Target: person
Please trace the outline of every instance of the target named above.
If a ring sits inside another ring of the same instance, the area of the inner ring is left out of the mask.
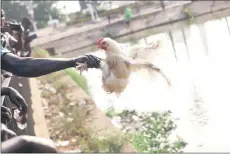
[[[23,17],[21,22],[23,27],[24,27],[24,30],[27,31],[29,30],[32,25],[32,21],[27,17]]]
[[[126,7],[125,9],[124,16],[125,23],[128,28],[130,25],[130,21],[132,17],[132,12],[131,8]]]
[[[5,23],[5,13],[3,9],[1,9],[1,25],[2,27]]]
[[[5,48],[4,49],[1,45],[1,69],[2,69],[13,74],[17,76],[26,77],[36,77],[44,75],[58,71],[69,68],[78,66],[78,63],[86,63],[88,68],[99,68],[101,59],[95,56],[91,55],[85,55],[74,58],[41,58],[23,57],[19,57],[15,55]]]

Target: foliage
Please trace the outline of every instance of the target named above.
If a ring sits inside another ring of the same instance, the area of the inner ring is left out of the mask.
[[[35,48],[33,51],[33,55],[38,58],[48,58],[49,57],[49,53],[45,50],[40,48]]]
[[[101,138],[96,135],[86,138],[84,138],[81,142],[81,148],[83,152],[109,152],[120,153],[123,147],[123,145],[127,142],[126,137],[120,134],[115,134],[113,135],[109,134],[105,137],[103,137]]]
[[[187,14],[185,15],[187,15],[189,19],[188,20],[188,24],[191,25],[194,19],[194,17],[193,16],[188,8],[184,8],[184,11],[183,12]]]
[[[33,1],[33,5],[34,4],[38,6],[34,9],[34,13],[35,19],[36,20],[38,24],[38,28],[43,28],[43,26],[46,26],[49,19],[49,15],[51,15],[53,19],[60,19],[62,18],[62,14],[60,12],[57,8],[53,7],[54,4],[58,2],[56,1]]]
[[[91,17],[89,13],[84,14],[80,12],[75,12],[77,13],[73,13],[69,15],[70,20],[69,21],[68,23],[67,21],[67,25],[81,24],[87,22],[91,20]]]
[[[76,69],[72,68],[67,68],[69,69],[65,69],[66,74],[79,86],[88,94],[89,94],[87,82],[86,78],[76,71]]]
[[[28,12],[25,6],[23,6],[18,3],[11,3],[13,2],[9,0],[9,1],[4,0],[2,1],[1,2],[2,8],[3,8],[5,12],[6,20],[10,20],[13,19],[17,21],[21,21],[22,17],[26,17],[30,16],[28,14]]]
[[[33,5],[34,3],[36,6],[34,9],[34,17],[37,23],[37,27],[40,28],[42,28],[46,26],[49,19],[49,15],[50,15],[54,18],[52,19],[62,19],[63,16],[62,15],[58,9],[52,6],[58,1],[33,1]],[[4,0],[3,2],[2,0],[2,7],[4,10],[6,15],[6,19],[13,19],[19,21],[24,17],[28,17],[29,15],[25,5],[21,5],[20,1],[17,2],[13,1],[8,1]]]
[[[112,107],[110,107],[105,114],[106,114],[107,117],[111,118],[117,115],[116,114],[116,113],[114,108]]]
[[[122,118],[120,122],[122,126],[122,130],[126,132],[127,133],[132,134],[131,141],[131,142],[136,149],[140,152],[147,152],[156,153],[162,152],[166,153],[167,152],[181,152],[181,149],[185,147],[187,145],[186,144],[182,139],[178,137],[173,141],[170,140],[170,136],[172,133],[176,128],[176,126],[174,122],[171,117],[171,112],[169,111],[163,112],[141,113],[138,114],[135,110],[130,111],[128,110],[124,110],[124,111],[116,115]]]

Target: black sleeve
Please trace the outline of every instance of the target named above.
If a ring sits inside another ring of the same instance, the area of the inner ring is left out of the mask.
[[[61,59],[57,58],[40,58],[24,57],[22,58],[10,53],[7,53],[1,56],[1,66],[3,70],[10,72],[15,75],[25,77],[36,77],[48,74],[54,72],[64,69],[77,66],[74,60],[65,58]]]

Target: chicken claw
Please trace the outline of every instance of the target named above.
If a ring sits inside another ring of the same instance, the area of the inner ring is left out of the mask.
[[[86,61],[85,63],[80,63],[76,62],[77,65],[79,65],[75,68],[78,69],[80,72],[80,76],[85,69],[87,72],[88,69]]]

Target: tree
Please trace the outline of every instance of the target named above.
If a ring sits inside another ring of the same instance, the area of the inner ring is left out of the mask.
[[[38,6],[34,9],[34,17],[35,21],[37,21],[38,28],[41,28],[46,26],[49,19],[49,15],[51,15],[53,19],[57,19],[61,20],[62,19],[62,15],[58,9],[52,6],[58,1],[34,1],[32,2]]]
[[[18,2],[8,1],[4,0],[3,2],[2,0],[2,8],[4,9],[6,17],[6,21],[7,20],[13,19],[17,21],[22,21],[20,20],[24,17],[28,17],[29,15],[27,10],[25,6],[20,5],[20,3]]]
[[[33,1],[33,5],[34,3],[36,6],[36,8],[34,8],[34,18],[37,23],[38,28],[42,28],[46,26],[49,19],[49,15],[51,15],[54,19],[58,19],[61,20],[63,16],[62,15],[59,10],[55,7],[52,6],[56,3],[58,2],[56,1]],[[29,17],[29,15],[25,5],[21,5],[23,4],[23,1],[8,1],[4,0],[3,2],[2,0],[2,7],[4,10],[6,15],[6,19],[13,19],[19,21],[24,17]]]
[[[79,2],[81,9],[82,12],[84,10],[87,9],[86,2],[83,0],[79,1]]]
[[[90,0],[92,1],[88,0],[83,0],[79,1],[79,2],[81,9],[82,12],[84,10],[87,9],[87,5],[85,4],[90,3],[96,10],[97,6],[99,6],[101,3],[101,1],[93,0],[94,1]]]

